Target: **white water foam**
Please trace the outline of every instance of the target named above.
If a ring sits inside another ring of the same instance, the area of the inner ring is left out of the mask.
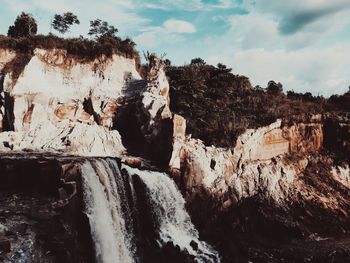
[[[84,192],[85,212],[89,220],[91,230],[91,234],[95,245],[96,258],[98,262],[105,263],[115,263],[119,262],[128,263],[134,262],[133,247],[131,244],[131,236],[126,229],[124,218],[121,208],[121,199],[118,192],[115,171],[107,162],[101,159],[93,161],[85,161],[81,167],[83,176],[82,175]]]
[[[179,246],[183,250],[187,250],[190,254],[195,256],[197,262],[220,262],[220,260],[217,252],[207,244],[199,240],[199,236],[198,232],[192,223],[190,217],[185,208],[185,201],[179,190],[177,188],[173,180],[169,178],[166,174],[152,171],[143,171],[124,165],[122,165],[131,176],[135,174],[139,176],[146,186],[148,190],[148,196],[152,205],[153,213],[161,225],[159,231],[160,237],[160,243],[165,244],[170,241]],[[192,240],[198,244],[198,250],[194,250],[190,244]]]

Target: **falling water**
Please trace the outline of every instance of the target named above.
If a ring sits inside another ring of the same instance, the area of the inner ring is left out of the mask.
[[[86,161],[82,166],[83,181],[84,193],[85,211],[90,223],[91,233],[95,246],[95,250],[97,261],[103,263],[124,262],[122,263],[134,262],[133,248],[132,243],[132,237],[128,232],[126,228],[122,209],[122,205],[126,206],[126,203],[121,203],[125,196],[121,196],[118,190],[118,184],[120,189],[121,180],[117,183],[116,178],[121,178],[120,174],[114,174],[118,171],[114,165],[104,160],[96,160],[90,162]]]
[[[192,223],[190,217],[185,208],[185,201],[183,197],[173,181],[166,174],[157,172],[134,169],[123,164],[122,168],[126,169],[130,175],[135,175],[139,176],[146,186],[148,190],[148,196],[152,205],[152,213],[157,219],[160,225],[159,233],[161,244],[165,244],[170,241],[179,246],[183,250],[187,250],[192,255],[194,255],[197,262],[219,262],[220,260],[217,252],[204,242],[200,242],[198,232]],[[190,244],[194,240],[198,245],[198,249],[194,250]]]
[[[159,225],[159,238],[158,243],[161,247],[170,242],[192,255],[197,262],[220,262],[217,252],[204,242],[200,241],[198,233],[191,221],[189,216],[185,209],[185,201],[175,184],[166,174],[155,172],[138,170],[125,165],[123,167],[129,175],[123,179],[117,163],[114,159],[95,159],[82,163],[82,169],[85,209],[90,225],[91,233],[94,243],[97,262],[106,263],[126,263],[143,261],[138,258],[135,239],[135,232],[133,228],[134,217],[138,217],[137,208],[137,192],[132,180],[132,176],[138,176],[145,185],[146,197],[149,201],[152,215]],[[192,247],[190,242],[195,242],[198,246],[198,250]],[[138,218],[134,220],[143,221]]]

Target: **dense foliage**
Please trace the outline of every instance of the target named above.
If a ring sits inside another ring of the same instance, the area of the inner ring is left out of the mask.
[[[327,111],[350,111],[350,91],[342,96],[333,96],[328,100],[319,96],[315,97],[310,93],[301,94],[290,91],[286,94],[283,93],[282,84],[270,81],[265,89],[257,86],[253,88],[246,77],[232,74],[230,69],[221,63],[216,67],[207,64],[202,60],[197,58],[192,60],[190,65],[177,67],[168,65],[167,72],[171,88],[170,92],[171,100],[171,110],[187,118],[187,133],[202,140],[208,145],[212,144],[223,147],[234,146],[237,138],[241,134],[248,128],[254,128],[270,124],[278,118],[283,118],[291,123],[298,118],[306,118],[312,114],[323,113]]]
[[[51,24],[53,28],[62,34],[65,34],[73,24],[80,24],[80,22],[77,17],[76,15],[75,15],[71,12],[67,12],[62,15],[58,14],[57,13],[54,17],[54,19]]]
[[[123,40],[119,38],[104,39],[103,41],[96,41],[80,38],[65,39],[52,35],[45,36],[41,35],[34,36],[23,38],[15,38],[0,36],[0,48],[8,48],[16,51],[16,59],[4,67],[3,71],[13,72],[12,76],[15,80],[22,71],[25,66],[33,55],[34,48],[52,49],[54,48],[67,50],[68,55],[72,56],[81,61],[91,61],[102,55],[110,58],[114,54],[118,54],[130,58],[134,58],[138,68],[140,64],[140,58],[138,53],[134,47],[133,42],[128,39]]]
[[[35,35],[37,32],[37,24],[34,18],[29,14],[22,12],[16,19],[14,23],[14,25],[10,26],[8,30],[8,36],[16,38],[23,37],[27,37]]]
[[[58,37],[50,33],[49,35],[36,35],[37,31],[37,25],[34,18],[29,14],[23,12],[17,18],[13,26],[9,27],[8,37],[0,35],[0,48],[6,48],[16,51],[16,58],[6,65],[0,73],[9,72],[13,72],[12,76],[15,80],[19,75],[32,56],[35,48],[50,49],[63,49],[67,51],[68,55],[73,56],[78,60],[83,61],[91,61],[101,56],[110,57],[114,54],[116,54],[135,59],[137,68],[140,68],[140,58],[138,53],[135,48],[135,44],[130,38],[122,39],[116,35],[117,29],[106,22],[99,20],[91,21],[91,28],[89,34],[96,36],[93,40],[84,38],[81,36],[78,38],[71,38],[67,39]],[[60,15],[56,14],[52,23],[53,28],[63,34],[68,31],[71,25],[80,23],[76,15],[70,12]]]
[[[113,26],[108,24],[108,22],[104,21],[103,21],[100,19],[95,19],[97,20],[90,21],[90,29],[88,33],[88,35],[93,36],[96,38],[94,39],[100,40],[104,38],[114,38],[117,36],[115,35],[118,31],[118,29]]]

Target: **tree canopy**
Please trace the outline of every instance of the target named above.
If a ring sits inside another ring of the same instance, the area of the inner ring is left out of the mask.
[[[76,15],[71,12],[67,12],[62,15],[58,14],[55,14],[54,19],[51,24],[53,28],[59,32],[59,33],[64,34],[68,31],[73,24],[80,24],[80,22],[77,17]]]
[[[204,60],[201,58],[194,58],[192,59],[190,64],[193,65],[205,65],[206,64]]]
[[[17,16],[16,21],[15,19],[14,25],[10,26],[8,30],[8,36],[16,38],[25,37],[31,36],[36,34],[37,32],[37,25],[36,21],[32,16],[31,14],[26,13],[22,12],[21,15]]]
[[[108,22],[104,21],[103,21],[100,19],[96,19],[92,21],[90,21],[90,29],[88,33],[88,35],[93,36],[98,40],[100,40],[107,37],[113,37],[115,38],[118,31],[118,29],[113,26],[108,24]]]

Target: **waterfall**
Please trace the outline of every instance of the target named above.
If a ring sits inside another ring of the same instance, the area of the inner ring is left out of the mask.
[[[125,223],[125,216],[123,215],[122,206],[127,206],[127,203],[121,203],[125,196],[122,196],[118,190],[122,187],[122,180],[120,174],[114,174],[119,170],[116,163],[111,165],[111,160],[107,161],[100,159],[93,161],[86,161],[82,166],[83,184],[84,192],[85,212],[89,220],[91,230],[91,234],[95,245],[95,250],[97,261],[102,263],[125,262],[125,263],[134,262],[134,250],[132,244],[132,236],[127,230]]]
[[[158,234],[157,246],[161,247],[170,242],[194,257],[196,262],[219,262],[219,255],[207,244],[199,240],[199,235],[185,209],[185,201],[172,179],[163,173],[148,171],[142,171],[125,165],[121,167],[127,172],[122,175],[115,159],[101,159],[86,160],[81,166],[85,212],[89,221],[92,239],[94,243],[97,262],[106,263],[117,263],[142,262],[142,258],[139,257],[137,245],[143,244],[137,242],[136,231],[133,226],[137,221],[139,227],[146,227],[142,224],[143,220],[138,213],[140,206],[138,200],[139,192],[143,191],[150,207],[148,212],[152,215],[152,220],[156,221],[158,226],[155,230]],[[137,176],[144,185],[143,189],[134,185],[134,180]]]
[[[185,201],[179,190],[177,188],[173,180],[163,173],[150,171],[140,170],[123,165],[122,168],[127,170],[130,175],[135,175],[139,176],[146,186],[148,190],[147,193],[152,205],[152,212],[154,216],[158,221],[160,226],[159,229],[160,243],[165,244],[170,241],[179,246],[182,250],[186,250],[192,255],[194,255],[197,262],[218,262],[220,261],[218,253],[206,243],[199,240],[199,236],[198,232],[192,223],[190,217],[185,208]],[[198,244],[198,249],[195,250],[190,244],[194,241]]]

